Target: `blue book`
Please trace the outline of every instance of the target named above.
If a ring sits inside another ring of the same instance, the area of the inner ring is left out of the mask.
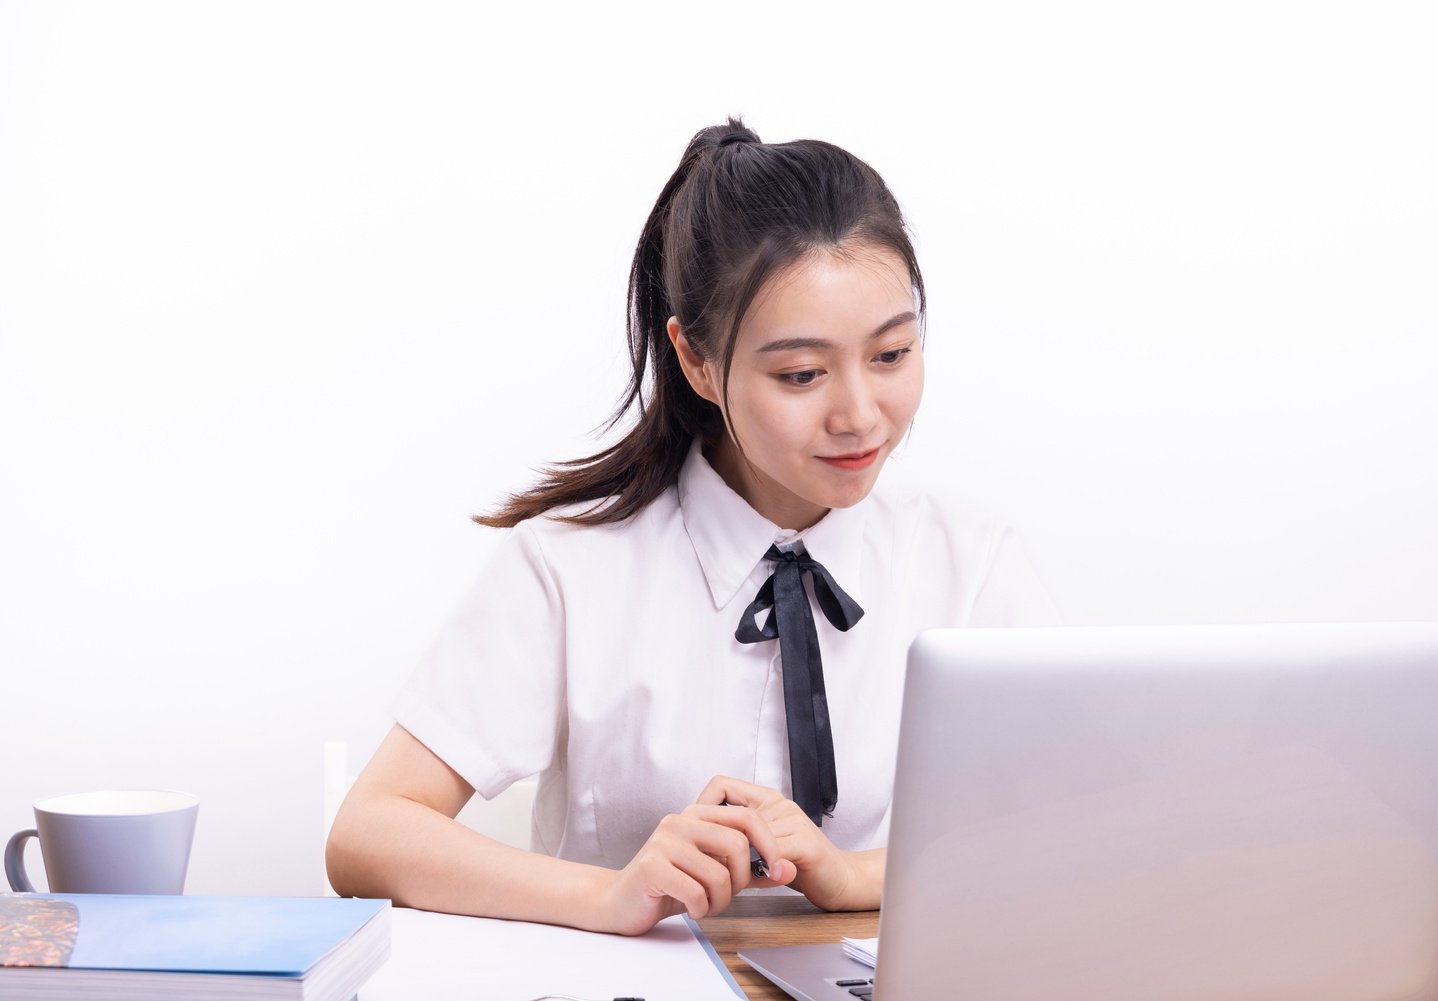
[[[302,999],[306,1001],[346,1001],[388,959],[390,904],[387,900],[332,898],[224,897],[85,894],[0,894],[0,996],[9,1001],[97,1001],[102,997],[210,999]]]

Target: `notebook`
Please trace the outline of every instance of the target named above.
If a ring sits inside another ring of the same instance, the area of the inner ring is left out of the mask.
[[[819,1001],[871,996],[881,1001],[931,997],[1016,1001],[1058,996],[1070,1001],[1353,1001],[1438,996],[1438,622],[1389,624],[952,630],[923,633],[910,649],[874,987],[838,986],[861,975],[839,945],[745,950],[740,956],[796,998]]]
[[[346,1001],[387,960],[390,944],[390,901],[365,899],[29,893],[0,895],[0,997],[8,1001],[93,1001],[104,998],[257,1001]]]

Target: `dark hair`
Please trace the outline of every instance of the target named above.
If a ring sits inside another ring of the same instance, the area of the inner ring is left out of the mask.
[[[725,433],[722,411],[690,388],[666,331],[668,318],[676,317],[690,346],[703,358],[722,358],[724,400],[737,336],[746,311],[769,278],[816,250],[843,250],[859,245],[888,248],[904,259],[917,299],[921,323],[926,305],[921,274],[899,206],[878,174],[867,164],[837,146],[812,139],[766,145],[736,117],[705,129],[693,137],[645,223],[630,270],[627,326],[632,372],[624,397],[604,428],[613,428],[632,407],[638,417],[621,440],[591,456],[550,465],[537,486],[508,498],[499,511],[473,519],[488,526],[508,527],[561,506],[589,503],[588,509],[559,517],[578,524],[616,523],[640,511],[676,481],[694,435],[713,443]]]

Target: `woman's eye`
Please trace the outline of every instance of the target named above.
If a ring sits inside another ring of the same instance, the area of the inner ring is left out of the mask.
[[[799,372],[781,374],[780,379],[792,385],[803,386],[810,385],[821,373],[817,370],[808,370]]]
[[[908,354],[913,349],[906,347],[883,352],[877,356],[877,360],[886,365],[893,365],[898,363],[904,355]]]

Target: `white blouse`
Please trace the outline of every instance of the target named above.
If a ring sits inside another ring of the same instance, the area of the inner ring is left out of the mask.
[[[905,660],[910,641],[924,628],[1054,624],[1058,613],[1010,529],[975,511],[884,480],[855,507],[834,510],[801,534],[780,530],[731,490],[705,460],[696,441],[674,487],[624,523],[583,528],[540,517],[506,532],[476,584],[402,690],[394,707],[397,721],[488,799],[519,779],[539,774],[532,832],[534,849],[579,862],[622,868],[667,814],[683,810],[715,775],[724,774],[791,793],[779,642],[740,644],[734,636],[740,617],[774,567],[762,558],[771,545],[798,542],[866,612],[849,632],[840,632],[814,609],[835,749],[838,800],[822,829],[841,849],[860,850],[886,845]]]

